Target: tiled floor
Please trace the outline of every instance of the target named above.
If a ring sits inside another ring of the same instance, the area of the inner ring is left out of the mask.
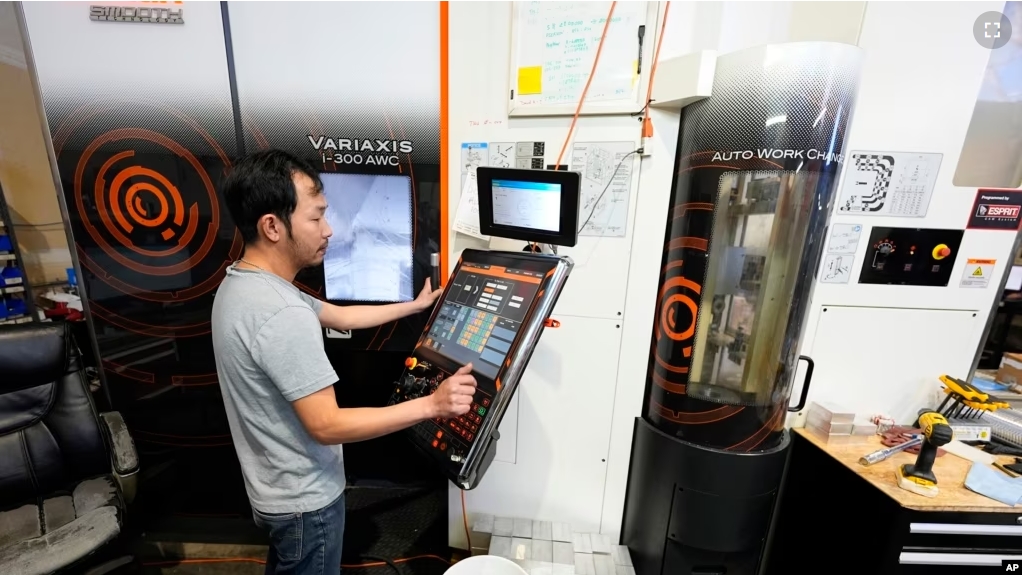
[[[489,537],[488,554],[500,556],[514,561],[530,575],[635,575],[627,547],[614,544],[607,535],[575,532],[568,523],[540,521],[518,518],[496,517],[489,515],[479,515],[475,520],[472,531],[478,536]]]

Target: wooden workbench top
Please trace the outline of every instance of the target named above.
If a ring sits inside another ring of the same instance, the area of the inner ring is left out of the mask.
[[[937,478],[939,493],[933,498],[922,496],[900,488],[897,483],[896,470],[903,464],[915,462],[916,455],[900,452],[885,460],[870,466],[863,466],[857,461],[864,455],[883,448],[878,435],[864,438],[867,442],[844,444],[828,444],[804,428],[795,428],[794,432],[802,436],[906,508],[922,511],[939,512],[993,512],[1022,513],[1022,506],[1011,507],[964,488],[964,481],[972,463],[949,453],[936,458],[933,470]],[[1013,457],[1001,457],[1001,463],[1013,463]]]

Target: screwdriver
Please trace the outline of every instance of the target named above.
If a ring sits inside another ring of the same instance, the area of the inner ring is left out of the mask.
[[[923,440],[922,435],[914,435],[911,439],[901,444],[873,452],[864,456],[859,459],[860,464],[866,466],[872,465],[884,460],[901,451],[921,444]]]

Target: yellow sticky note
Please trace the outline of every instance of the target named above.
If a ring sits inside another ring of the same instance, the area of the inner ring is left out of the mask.
[[[518,71],[518,91],[520,95],[542,94],[542,66],[532,66],[530,67],[521,67]]]
[[[638,81],[640,76],[638,68],[638,60],[632,60],[632,66],[633,74],[632,85],[634,86],[637,81]]]

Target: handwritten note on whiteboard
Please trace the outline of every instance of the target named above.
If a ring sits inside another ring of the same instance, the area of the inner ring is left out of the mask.
[[[562,2],[535,1],[516,3],[518,25],[516,47],[518,105],[557,105],[577,102],[588,79],[610,8],[611,2]],[[586,96],[588,102],[630,100],[637,99],[641,48],[644,42],[652,42],[653,30],[645,30],[640,41],[640,28],[646,25],[647,2],[618,2],[608,28],[596,74]]]

